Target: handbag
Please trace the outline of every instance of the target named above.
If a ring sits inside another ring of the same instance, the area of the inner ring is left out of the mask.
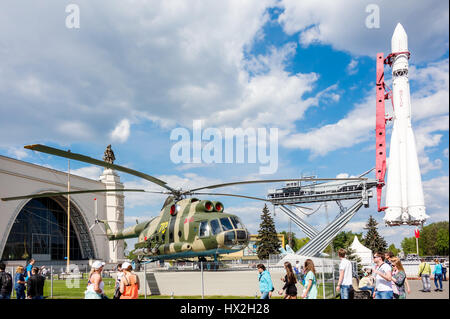
[[[115,289],[113,299],[120,299],[121,294],[120,290],[120,286],[117,286]]]

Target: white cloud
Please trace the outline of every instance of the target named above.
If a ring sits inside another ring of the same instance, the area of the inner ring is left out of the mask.
[[[103,173],[103,169],[97,166],[86,166],[88,167],[83,167],[76,169],[71,169],[70,172],[71,174],[76,175],[95,180],[99,180],[99,178],[102,174]]]
[[[70,30],[64,27],[64,12],[59,5],[50,4],[44,7],[31,3],[25,11],[13,1],[3,5],[0,15],[0,29],[12,31],[4,35],[3,42],[9,45],[0,47],[0,59],[3,63],[0,72],[0,92],[3,102],[0,106],[2,117],[0,124],[0,144],[22,144],[30,138],[58,142],[107,140],[117,123],[125,118],[133,123],[149,119],[166,128],[176,124],[189,125],[193,119],[204,117],[214,119],[218,110],[237,108],[247,91],[248,74],[244,69],[246,54],[255,41],[262,38],[262,26],[270,19],[266,9],[274,4],[275,0],[209,2],[195,1],[188,4],[180,1],[121,1],[112,3],[108,1],[91,2],[81,0],[79,4],[81,17],[80,29]],[[123,141],[127,136],[125,128],[113,136]],[[5,137],[17,127],[27,127],[11,137]],[[68,127],[67,120],[78,123],[75,127]],[[15,118],[5,122],[4,118]]]
[[[449,208],[449,176],[442,176],[427,180],[423,181],[423,185],[425,204],[427,208],[427,213],[436,213],[440,216],[446,216],[445,220],[448,220]]]
[[[389,3],[377,0],[354,1],[334,0],[323,1],[307,0],[281,0],[280,5],[284,10],[278,20],[287,34],[299,34],[299,41],[304,47],[317,43],[330,45],[337,50],[349,52],[355,56],[364,55],[374,57],[377,52],[390,52],[391,38],[397,22],[402,23],[408,35],[409,47],[415,61],[421,61],[438,58],[448,50],[449,7],[447,2],[438,0],[424,2],[419,0],[411,1],[405,6],[403,1],[390,1]],[[367,5],[375,5],[379,8],[380,18],[379,28],[367,28],[366,19],[371,13],[366,11]]]
[[[348,65],[347,66],[346,70],[349,75],[352,75],[357,73],[358,71],[358,61],[356,59],[352,59]]]
[[[414,67],[412,74],[408,74],[410,79],[419,89],[412,93],[412,111],[413,129],[415,134],[420,163],[426,172],[440,167],[440,160],[431,161],[426,153],[425,148],[431,148],[440,145],[443,130],[448,132],[449,93],[448,70],[448,59],[431,63],[421,68]],[[311,151],[313,156],[323,156],[332,151],[353,146],[359,143],[369,141],[373,136],[375,121],[375,104],[373,92],[369,92],[363,102],[357,104],[345,117],[334,123],[314,128],[307,132],[302,132],[289,135],[282,140],[282,146],[289,148],[297,148]],[[390,105],[390,101],[386,101],[386,112],[392,114],[392,109]]]
[[[125,142],[128,138],[130,134],[130,121],[127,119],[123,119],[114,129],[111,133],[110,135],[112,140],[121,143]]]
[[[188,172],[181,176],[175,175],[159,175],[155,177],[166,182],[167,185],[175,189],[180,189],[187,190],[210,185],[218,184],[222,182],[220,179],[211,178]],[[166,197],[170,195],[135,192],[128,192],[125,198],[127,207],[131,208],[141,206],[162,206]],[[143,189],[147,191],[164,192],[167,190],[149,181],[143,180],[133,181],[124,182],[125,188]],[[211,190],[203,190],[199,192],[208,192]]]
[[[8,151],[8,155],[9,154],[16,158],[20,160],[22,160],[27,157],[29,156],[29,154],[24,148],[10,147],[9,147],[7,151]]]
[[[295,128],[294,122],[302,118],[306,110],[322,101],[337,102],[341,98],[333,86],[315,96],[305,98],[314,88],[319,77],[316,73],[292,74],[286,71],[287,62],[296,54],[297,44],[288,43],[279,48],[271,48],[266,55],[253,56],[249,53],[254,43],[264,39],[263,27],[269,20],[267,9],[276,5],[275,0],[255,1],[195,2],[188,5],[182,2],[153,0],[148,2],[123,1],[111,3],[81,1],[80,5],[82,18],[80,29],[70,34],[65,27],[57,28],[60,16],[55,5],[45,9],[33,5],[24,13],[12,3],[6,12],[0,12],[0,28],[8,29],[10,19],[15,20],[15,27],[5,40],[11,44],[7,50],[0,50],[0,57],[6,67],[1,70],[1,77],[10,79],[0,82],[0,92],[9,102],[0,106],[6,117],[15,118],[14,123],[0,122],[0,132],[7,132],[18,126],[28,128],[9,139],[1,139],[7,134],[0,134],[0,144],[23,143],[30,138],[57,142],[98,141],[112,138],[121,143],[130,137],[129,124],[149,120],[166,129],[178,125],[189,127],[194,119],[205,119],[210,125],[234,127],[283,127],[285,135]],[[33,98],[17,91],[20,85],[32,93]],[[50,59],[52,63],[44,71],[40,67]],[[34,34],[51,36],[31,37],[29,30],[34,30]],[[17,114],[28,114],[24,118]],[[280,106],[286,111],[280,113]],[[45,18],[36,20],[36,16]]]
[[[350,231],[354,233],[364,232],[365,231],[364,228],[366,226],[366,222],[362,221],[357,221],[359,222],[354,221],[356,222],[350,222],[346,224],[342,230],[345,231]]]
[[[335,123],[312,129],[309,132],[293,134],[283,140],[282,145],[288,148],[293,148],[306,149],[311,151],[313,156],[324,155],[331,151],[352,146],[361,142],[366,141],[370,138],[375,124],[375,116],[373,96],[369,95],[364,102],[356,105],[355,107],[347,116]]]
[[[439,116],[422,121],[416,125],[415,133],[416,145],[422,175],[432,170],[440,169],[442,165],[442,160],[438,158],[433,160],[429,157],[427,150],[432,149],[440,145],[442,138],[442,133],[449,130],[449,118],[449,115]]]

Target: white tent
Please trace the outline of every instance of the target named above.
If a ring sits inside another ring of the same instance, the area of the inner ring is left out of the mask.
[[[357,236],[355,236],[353,242],[350,247],[361,260],[361,263],[363,267],[365,266],[369,266],[373,265],[372,252],[370,249],[362,245],[359,241]]]

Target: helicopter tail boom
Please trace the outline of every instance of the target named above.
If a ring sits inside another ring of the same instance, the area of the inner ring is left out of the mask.
[[[98,222],[104,224],[105,229],[108,240],[118,240],[138,237],[142,231],[146,228],[150,221],[148,221],[134,225],[135,226],[128,227],[118,232],[114,232],[112,231],[110,226],[106,220],[99,220]]]

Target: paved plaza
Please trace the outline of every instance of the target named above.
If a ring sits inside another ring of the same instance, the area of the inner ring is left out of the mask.
[[[449,281],[443,281],[443,292],[435,292],[434,289],[436,288],[432,279],[431,282],[431,292],[425,292],[419,291],[423,288],[421,280],[409,280],[410,287],[411,289],[411,293],[407,295],[407,299],[449,299]]]

